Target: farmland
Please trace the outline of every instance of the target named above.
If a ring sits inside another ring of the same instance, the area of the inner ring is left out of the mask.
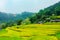
[[[5,1],[6,2],[3,1],[2,0],[0,4],[2,4],[0,6],[2,6],[0,9],[3,9],[1,10],[0,11],[0,40],[60,40],[60,1],[55,0],[57,1],[51,1],[49,0],[50,1],[39,0],[41,1],[36,0],[38,1],[34,0],[36,1],[29,0],[31,1],[26,0],[20,1],[22,0],[18,1],[20,0],[14,1],[7,1],[7,4],[6,1],[6,0]]]
[[[5,29],[1,30],[0,35],[0,40],[58,40],[60,35],[60,34],[58,34],[56,33],[60,31],[60,25],[52,25],[40,24],[30,24],[28,25],[21,25],[17,26],[9,27]],[[59,35],[59,36],[58,37],[58,35]]]

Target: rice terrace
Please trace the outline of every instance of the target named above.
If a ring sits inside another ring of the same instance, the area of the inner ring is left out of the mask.
[[[60,36],[59,37],[60,33],[60,25],[49,25],[37,24],[32,24],[28,25],[22,25],[18,26],[18,29],[17,26],[11,27],[9,27],[5,29],[0,32],[0,40],[58,40]]]
[[[60,40],[60,0],[45,0],[47,1],[43,0],[0,0],[0,40]]]

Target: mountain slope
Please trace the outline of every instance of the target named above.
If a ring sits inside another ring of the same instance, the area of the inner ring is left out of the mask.
[[[41,10],[33,17],[30,18],[31,23],[37,23],[41,21],[43,22],[51,20],[50,19],[48,20],[46,19],[51,17],[49,16],[60,16],[60,2],[57,3],[51,6]]]
[[[0,12],[0,22],[4,22],[15,21],[22,19],[22,20],[27,18],[28,17],[32,16],[34,14],[30,12],[23,12],[20,14],[11,14]]]

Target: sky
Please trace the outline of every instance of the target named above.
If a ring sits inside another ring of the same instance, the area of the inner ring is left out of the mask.
[[[26,12],[24,11],[29,12],[37,12],[41,9],[43,9],[50,6],[51,5],[52,5],[60,1],[60,0],[0,0],[0,12],[11,13],[16,14],[17,13]]]

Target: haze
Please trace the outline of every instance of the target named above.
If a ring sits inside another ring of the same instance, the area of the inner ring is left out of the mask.
[[[30,12],[37,12],[41,9],[43,9],[58,2],[60,1],[60,0],[0,0],[0,12],[13,13],[13,14],[20,13],[25,11]]]

